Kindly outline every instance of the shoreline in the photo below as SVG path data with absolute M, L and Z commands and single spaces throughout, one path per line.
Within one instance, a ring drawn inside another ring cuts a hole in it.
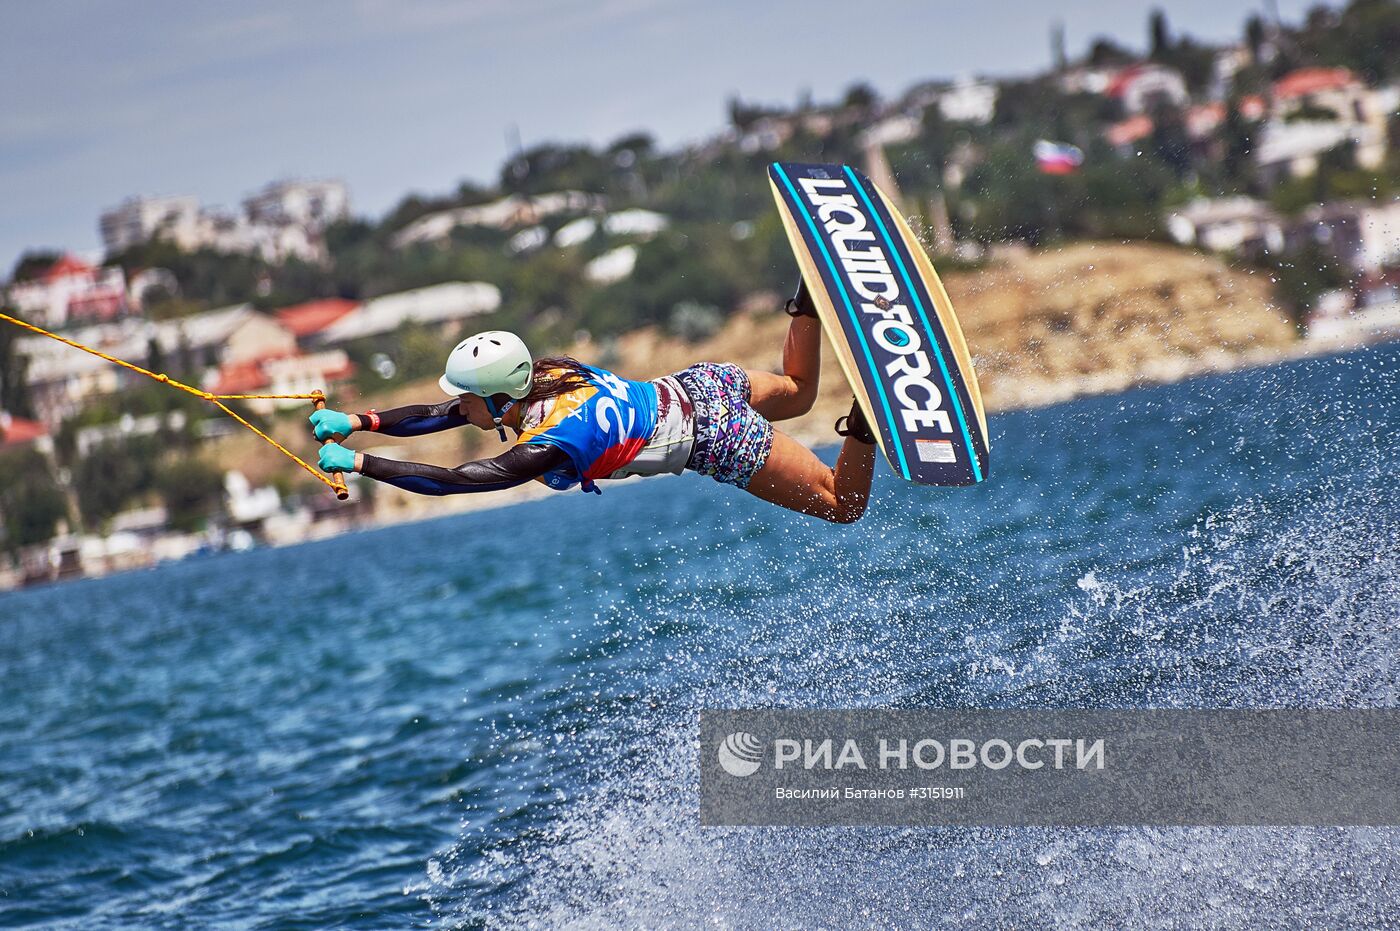
M 1156 244 L 1087 242 L 1006 259 L 973 271 L 944 276 L 967 341 L 988 415 L 1048 407 L 1068 401 L 1349 351 L 1396 337 L 1304 340 L 1277 304 L 1270 280 L 1231 268 L 1215 256 Z M 0 590 L 73 578 L 96 577 L 181 559 L 209 550 L 288 546 L 357 530 L 392 526 L 469 512 L 503 508 L 559 494 L 536 482 L 485 494 L 427 497 L 380 485 L 366 495 L 367 479 L 355 478 L 349 504 L 339 505 L 302 494 L 300 503 L 247 525 L 183 535 L 155 529 L 135 540 L 88 534 L 57 538 L 9 571 L 0 567 Z M 596 341 L 586 334 L 556 349 L 638 380 L 659 377 L 700 361 L 734 362 L 750 370 L 778 371 L 789 324 L 778 291 L 754 292 L 703 339 L 683 340 L 656 326 L 638 328 L 614 338 Z M 448 430 L 407 441 L 375 434 L 357 435 L 354 448 L 393 458 L 452 464 L 497 454 L 496 438 Z M 811 411 L 778 427 L 810 448 L 834 445 L 833 422 L 849 410 L 852 394 L 828 342 L 822 339 L 821 385 Z M 281 482 L 281 463 L 270 458 L 256 441 L 234 436 L 214 442 L 225 471 L 241 473 L 252 488 Z M 433 377 L 361 396 L 346 390 L 335 401 L 347 410 L 383 409 L 443 397 Z M 306 442 L 304 418 L 287 416 L 275 423 L 272 434 L 293 449 Z
M 1377 340 L 1311 341 L 1300 339 L 1286 346 L 1256 347 L 1242 352 L 1214 351 L 1188 359 L 1164 360 L 1129 375 L 1097 373 L 1071 380 L 1028 382 L 1019 396 L 1004 396 L 986 408 L 989 416 L 1052 407 L 1083 398 L 1120 394 L 1137 389 L 1174 384 L 1194 378 L 1242 372 L 1300 360 L 1332 356 L 1400 341 L 1400 335 Z M 477 512 L 502 509 L 562 494 L 534 482 L 487 494 L 434 497 L 417 496 L 391 488 L 376 491 L 376 495 L 391 495 L 410 506 L 382 509 L 377 503 L 373 517 L 346 515 L 311 520 L 298 535 L 260 541 L 252 549 L 281 549 L 324 540 L 346 533 L 375 530 Z M 209 541 L 201 535 L 187 535 L 187 539 L 201 541 L 182 554 L 135 563 L 119 562 L 101 571 L 59 574 L 41 581 L 25 583 L 15 572 L 10 578 L 0 577 L 0 593 L 124 574 L 188 560 L 209 552 Z M 826 404 L 820 398 L 812 411 L 795 421 L 796 427 L 783 431 L 808 446 L 820 448 L 836 445 L 829 421 L 844 413 L 850 398 L 843 377 L 826 379 L 839 384 L 835 392 L 825 390 Z M 829 398 L 832 393 L 842 396 L 839 412 L 832 415 Z M 364 500 L 354 492 L 362 479 L 351 483 L 351 503 Z M 631 481 L 664 479 L 678 476 L 635 476 Z

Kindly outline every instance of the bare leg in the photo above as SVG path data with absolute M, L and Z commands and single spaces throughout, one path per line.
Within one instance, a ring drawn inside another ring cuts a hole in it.
M 746 370 L 752 389 L 751 406 L 769 420 L 774 422 L 800 416 L 810 410 L 817 394 L 820 370 L 821 328 L 819 321 L 813 317 L 797 316 L 792 318 L 783 348 L 783 375 L 778 375 L 767 371 Z
M 834 469 L 827 466 L 811 451 L 784 433 L 775 430 L 773 448 L 764 466 L 751 480 L 747 491 L 762 499 L 789 509 L 837 523 L 853 523 L 862 516 L 867 506 L 875 459 L 875 446 L 847 437 Z

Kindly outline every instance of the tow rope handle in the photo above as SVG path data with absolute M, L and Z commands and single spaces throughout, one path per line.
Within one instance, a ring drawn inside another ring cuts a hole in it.
M 342 473 L 334 472 L 332 486 L 338 500 L 344 501 L 348 499 L 348 490 Z M 312 398 L 316 410 L 326 409 L 326 401 L 323 393 L 317 390 Z M 338 435 L 334 435 L 322 442 L 322 447 L 336 443 L 345 438 Z

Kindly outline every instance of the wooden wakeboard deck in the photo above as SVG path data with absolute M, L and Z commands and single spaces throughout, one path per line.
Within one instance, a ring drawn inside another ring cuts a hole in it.
M 768 172 L 785 230 L 829 340 L 883 452 L 897 474 L 911 481 L 935 485 L 971 485 L 987 476 L 989 449 L 985 414 L 967 346 L 947 294 L 922 246 L 888 199 L 867 177 L 847 166 L 773 162 Z

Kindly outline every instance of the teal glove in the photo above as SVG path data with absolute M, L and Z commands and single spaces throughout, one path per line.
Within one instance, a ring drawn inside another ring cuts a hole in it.
M 322 441 L 336 437 L 344 438 L 349 436 L 353 431 L 351 420 L 347 414 L 328 409 L 321 409 L 316 411 L 310 416 L 310 420 L 315 438 Z
M 334 443 L 321 446 L 318 464 L 322 471 L 329 472 L 353 472 L 355 467 L 356 452 L 352 450 Z

